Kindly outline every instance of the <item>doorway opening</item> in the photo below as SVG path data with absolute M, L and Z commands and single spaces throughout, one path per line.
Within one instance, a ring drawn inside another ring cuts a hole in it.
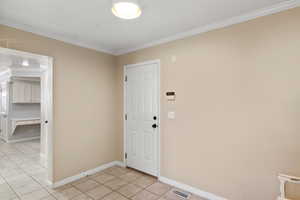
M 0 153 L 1 163 L 6 169 L 0 170 L 0 176 L 8 182 L 14 178 L 22 178 L 27 179 L 29 177 L 42 185 L 52 185 L 53 181 L 53 102 L 53 60 L 51 57 L 24 52 L 5 48 L 0 48 L 0 140 Z
M 124 143 L 124 161 L 125 165 L 148 174 L 158 177 L 160 172 L 160 60 L 155 60 L 142 63 L 124 66 Z

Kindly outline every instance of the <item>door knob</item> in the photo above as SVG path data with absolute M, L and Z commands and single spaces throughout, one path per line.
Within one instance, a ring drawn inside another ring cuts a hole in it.
M 158 127 L 157 124 L 153 124 L 152 127 L 153 128 L 157 128 Z

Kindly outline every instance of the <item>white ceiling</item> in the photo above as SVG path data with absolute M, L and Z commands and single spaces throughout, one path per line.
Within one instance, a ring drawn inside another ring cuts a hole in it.
M 27 70 L 25 71 L 32 70 L 43 70 L 49 61 L 49 57 L 45 56 L 28 53 L 9 49 L 3 48 L 0 47 L 0 77 L 3 71 L 4 72 L 8 70 L 6 69 L 15 70 Z M 28 62 L 28 66 L 23 66 L 24 61 Z
M 26 58 L 21 56 L 13 55 L 4 54 L 0 53 L 0 67 L 4 67 L 21 68 L 40 68 L 40 62 L 38 60 L 31 58 Z M 25 59 L 28 63 L 30 65 L 26 67 L 22 66 L 22 64 Z
M 41 68 L 41 64 L 39 60 L 32 58 L 24 57 L 24 56 L 8 54 L 4 54 L 0 52 L 0 78 L 1 80 L 1 76 L 6 75 L 6 73 L 10 73 L 9 72 L 18 70 L 19 71 L 24 71 L 25 69 L 25 72 L 29 70 L 40 70 Z M 29 66 L 22 66 L 22 63 L 25 59 L 29 64 Z
M 186 36 L 206 31 L 206 29 L 219 27 L 256 17 L 258 16 L 280 11 L 299 4 L 299 0 L 292 0 L 288 1 L 280 0 L 140 0 L 143 9 L 143 13 L 141 17 L 137 19 L 128 21 L 119 19 L 112 15 L 111 10 L 111 0 L 0 0 L 0 23 L 36 33 L 82 46 L 91 48 L 115 54 L 120 54 L 141 48 L 161 43 Z

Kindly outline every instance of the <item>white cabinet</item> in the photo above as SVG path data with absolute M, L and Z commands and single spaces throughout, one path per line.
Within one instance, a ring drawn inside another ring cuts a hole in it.
M 23 103 L 27 102 L 25 100 L 25 91 L 26 83 L 24 82 L 19 81 L 15 81 L 14 83 L 13 81 L 12 90 L 13 90 L 12 97 L 12 102 L 15 103 Z M 28 87 L 27 88 L 28 90 Z
M 33 82 L 31 85 L 31 102 L 34 103 L 40 103 L 41 94 L 41 90 L 40 83 L 38 82 Z
M 40 103 L 40 92 L 41 94 L 40 82 L 28 81 L 21 81 L 17 80 L 19 81 L 13 81 L 12 92 L 12 103 Z

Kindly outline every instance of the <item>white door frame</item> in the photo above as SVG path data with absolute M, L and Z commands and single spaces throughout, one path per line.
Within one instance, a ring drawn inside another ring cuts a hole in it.
M 0 48 L 0 53 L 10 55 L 14 55 L 37 60 L 40 62 L 41 66 L 40 70 L 25 70 L 15 71 L 10 75 L 16 76 L 21 75 L 24 77 L 39 77 L 46 80 L 45 83 L 45 87 L 43 93 L 44 93 L 41 97 L 41 101 L 44 102 L 44 108 L 40 112 L 47 110 L 46 114 L 41 113 L 41 120 L 45 120 L 49 121 L 45 129 L 46 134 L 46 140 L 47 142 L 45 152 L 46 150 L 46 159 L 47 173 L 48 177 L 46 181 L 50 185 L 52 185 L 54 180 L 53 173 L 54 166 L 53 165 L 53 151 L 54 147 L 53 142 L 54 135 L 53 130 L 53 58 L 48 56 L 40 55 L 21 51 L 5 48 Z M 42 116 L 46 116 L 46 119 L 42 119 Z M 43 121 L 41 121 L 41 123 L 46 123 Z
M 158 142 L 157 157 L 157 168 L 158 170 L 157 177 L 160 177 L 160 173 L 161 153 L 161 142 L 160 144 L 161 136 L 160 132 L 161 130 L 161 120 L 160 101 L 160 88 L 161 90 L 160 81 L 160 61 L 161 60 L 157 59 L 156 60 L 152 60 L 144 62 L 133 64 L 124 65 L 123 76 L 123 88 L 124 92 L 123 97 L 123 162 L 125 167 L 127 166 L 126 157 L 125 159 L 125 154 L 127 150 L 127 125 L 126 121 L 125 116 L 127 112 L 127 106 L 126 97 L 127 92 L 126 81 L 127 69 L 133 67 L 138 67 L 143 65 L 152 64 L 157 64 L 158 66 L 158 70 L 157 74 L 158 78 L 158 105 L 158 131 L 157 129 L 158 135 L 158 139 L 157 144 Z

